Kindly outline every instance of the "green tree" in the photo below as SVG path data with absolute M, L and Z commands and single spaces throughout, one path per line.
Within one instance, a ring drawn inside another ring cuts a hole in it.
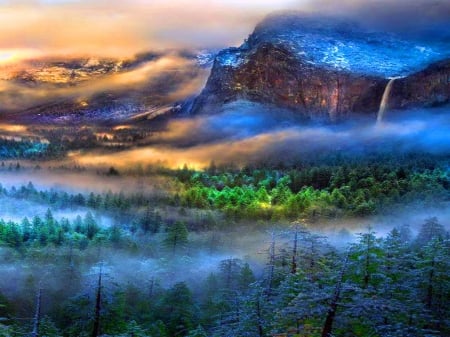
M 163 299 L 159 311 L 159 318 L 164 321 L 167 328 L 168 336 L 174 336 L 185 335 L 195 327 L 198 322 L 198 310 L 194 303 L 191 292 L 185 283 L 181 282 L 176 284 L 168 290 Z
M 90 211 L 88 211 L 85 216 L 84 221 L 84 225 L 86 237 L 90 240 L 92 240 L 97 233 L 98 233 L 100 229 L 96 222 L 94 217 Z
M 140 229 L 145 233 L 156 233 L 158 232 L 160 228 L 162 223 L 162 219 L 160 215 L 152 208 L 151 207 L 147 207 L 144 213 L 138 222 Z
M 172 250 L 174 252 L 179 249 L 185 247 L 188 242 L 188 237 L 189 233 L 187 227 L 183 222 L 177 221 L 172 225 L 168 228 L 166 237 L 164 241 L 165 246 Z

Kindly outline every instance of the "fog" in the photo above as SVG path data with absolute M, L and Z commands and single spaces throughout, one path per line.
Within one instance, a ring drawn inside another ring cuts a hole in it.
M 6 221 L 11 221 L 19 223 L 26 217 L 31 221 L 34 216 L 39 216 L 40 218 L 44 218 L 46 213 L 50 209 L 55 219 L 59 221 L 63 218 L 71 221 L 75 220 L 77 216 L 84 217 L 87 212 L 92 210 L 80 207 L 75 210 L 65 209 L 55 209 L 51 206 L 22 199 L 17 199 L 5 197 L 0 197 L 0 218 Z M 109 227 L 114 222 L 110 217 L 103 215 L 98 215 L 96 219 L 100 227 Z
M 238 259 L 249 264 L 257 277 L 264 279 L 268 261 L 268 251 L 273 233 L 277 255 L 280 250 L 291 252 L 294 224 L 287 221 L 267 223 L 242 222 L 238 224 L 229 222 L 226 228 L 202 231 L 190 231 L 186 247 L 174 253 L 163 244 L 166 234 L 163 228 L 160 233 L 143 235 L 139 233 L 133 234 L 127 230 L 129 222 L 121 222 L 124 245 L 116 247 L 100 241 L 84 249 L 68 246 L 57 247 L 52 245 L 37 249 L 35 253 L 17 262 L 18 253 L 11 248 L 0 247 L 1 292 L 13 301 L 34 298 L 34 291 L 39 285 L 43 290 L 43 314 L 47 313 L 58 303 L 60 294 L 70 294 L 71 289 L 77 289 L 73 295 L 94 297 L 97 278 L 101 265 L 103 276 L 103 295 L 109 297 L 117 290 L 132 286 L 142 290 L 144 294 L 150 293 L 151 282 L 155 282 L 153 291 L 157 293 L 160 288 L 169 288 L 178 282 L 186 282 L 197 296 L 201 296 L 206 278 L 212 273 L 219 274 L 221 261 L 228 259 Z M 342 249 L 357 241 L 357 235 L 368 231 L 369 226 L 380 236 L 384 236 L 394 227 L 409 225 L 415 235 L 427 217 L 437 216 L 446 229 L 450 229 L 450 205 L 427 206 L 422 201 L 396 208 L 389 213 L 364 218 L 322 219 L 318 221 L 300 220 L 312 233 L 328 237 L 321 246 L 327 250 L 326 241 L 338 249 Z M 172 185 L 164 184 L 165 178 L 154 176 L 144 178 L 99 176 L 90 171 L 77 173 L 43 169 L 36 171 L 22 169 L 17 172 L 1 172 L 0 181 L 6 187 L 17 186 L 32 181 L 38 189 L 53 189 L 85 193 L 112 190 L 117 192 L 124 191 L 129 193 L 147 191 L 156 188 L 160 191 Z M 30 218 L 36 215 L 43 217 L 49 205 L 0 196 L 0 218 L 19 222 L 24 215 Z M 57 221 L 64 217 L 72 220 L 78 215 L 84 216 L 88 208 L 68 209 L 51 209 Z M 100 226 L 107 228 L 115 223 L 106 212 L 96 211 L 95 216 Z M 21 313 L 32 312 L 33 304 L 30 300 L 24 304 L 18 301 Z M 129 238 L 133 240 L 133 245 L 127 243 Z
M 238 165 L 261 163 L 292 163 L 303 159 L 318 157 L 339 152 L 344 155 L 363 155 L 369 153 L 377 153 L 390 150 L 400 153 L 411 152 L 446 153 L 450 152 L 450 143 L 448 137 L 450 130 L 449 108 L 401 111 L 389 111 L 384 122 L 380 126 L 375 123 L 376 116 L 365 118 L 355 116 L 352 121 L 335 125 L 327 125 L 303 121 L 291 112 L 247 102 L 237 102 L 227 105 L 221 113 L 193 118 L 179 119 L 169 122 L 166 130 L 152 136 L 147 140 L 151 145 L 114 153 L 91 152 L 71 153 L 70 160 L 84 166 L 98 166 L 113 165 L 119 167 L 139 164 L 161 164 L 174 168 L 181 167 L 185 164 L 197 168 L 206 167 L 213 161 L 219 164 L 234 163 Z
M 16 81 L 0 80 L 0 95 L 1 99 L 0 112 L 9 110 L 16 111 L 24 110 L 41 104 L 48 103 L 60 102 L 68 99 L 81 104 L 85 102 L 89 105 L 89 99 L 93 96 L 104 92 L 111 93 L 115 92 L 124 95 L 132 96 L 132 92 L 143 92 L 142 97 L 155 95 L 152 90 L 157 80 L 171 79 L 172 74 L 176 74 L 177 85 L 167 89 L 165 93 L 164 101 L 169 104 L 200 92 L 203 87 L 208 75 L 208 71 L 197 67 L 195 61 L 186 59 L 174 54 L 168 53 L 153 61 L 144 62 L 134 69 L 101 75 L 94 75 L 75 84 L 60 83 L 56 81 L 66 81 L 70 76 L 70 69 L 65 69 L 66 73 L 58 80 L 58 74 L 53 74 L 49 82 L 44 81 L 33 85 L 17 83 Z
M 17 172 L 11 172 L 5 171 L 1 172 L 1 177 L 0 182 L 2 186 L 7 188 L 24 186 L 31 182 L 37 189 L 46 190 L 66 191 L 70 193 L 81 193 L 85 194 L 90 192 L 99 193 L 106 193 L 110 191 L 114 193 L 118 193 L 123 192 L 127 194 L 138 192 L 144 192 L 149 195 L 156 194 L 163 194 L 173 188 L 173 184 L 165 177 L 154 175 L 147 177 L 136 177 L 128 176 L 122 177 L 110 176 L 106 176 L 104 172 L 71 170 L 70 168 L 63 169 L 53 168 L 50 166 L 40 170 L 34 170 L 32 166 L 28 169 L 23 169 Z M 58 164 L 56 161 L 52 164 Z
M 105 291 L 110 292 L 118 285 L 133 285 L 143 288 L 148 288 L 152 279 L 161 287 L 168 288 L 178 282 L 186 282 L 195 289 L 201 288 L 204 281 L 212 273 L 218 273 L 220 262 L 227 259 L 239 259 L 250 264 L 255 274 L 261 276 L 266 267 L 268 259 L 268 251 L 273 235 L 277 252 L 283 249 L 290 251 L 292 245 L 294 225 L 283 223 L 264 228 L 233 228 L 220 232 L 192 232 L 189 237 L 190 242 L 185 251 L 174 254 L 160 246 L 165 234 L 155 235 L 149 239 L 145 237 L 139 245 L 139 254 L 109 247 L 93 248 L 83 251 L 76 249 L 74 251 L 50 249 L 51 255 L 31 266 L 26 264 L 12 264 L 7 262 L 11 253 L 2 247 L 0 254 L 4 262 L 0 267 L 3 276 L 0 285 L 3 292 L 14 298 L 31 278 L 37 283 L 41 280 L 44 291 L 52 292 L 68 285 L 64 278 L 69 269 L 70 253 L 78 265 L 83 291 L 89 294 L 95 286 L 95 281 L 99 271 L 99 262 L 102 266 L 102 271 L 105 275 Z M 403 225 L 408 225 L 415 236 L 425 220 L 431 216 L 437 215 L 440 222 L 449 230 L 450 226 L 448 209 L 429 208 L 416 211 L 406 208 L 405 210 L 385 216 L 381 216 L 365 219 L 354 219 L 327 221 L 319 223 L 302 223 L 314 234 L 323 236 L 324 244 L 329 243 L 340 250 L 357 241 L 358 233 L 366 233 L 369 227 L 382 237 L 395 227 L 399 228 Z M 45 277 L 52 274 L 51 278 Z
M 382 123 L 377 124 L 375 115 L 355 115 L 337 124 L 308 119 L 291 111 L 246 101 L 237 101 L 225 105 L 210 115 L 176 117 L 160 121 L 155 128 L 142 112 L 124 128 L 131 128 L 117 142 L 120 146 L 83 149 L 77 146 L 55 159 L 10 160 L 0 168 L 0 185 L 8 190 L 32 183 L 38 191 L 60 191 L 72 194 L 109 193 L 143 196 L 141 203 L 127 203 L 122 200 L 107 203 L 104 196 L 79 208 L 74 200 L 64 204 L 41 197 L 29 198 L 0 193 L 0 219 L 20 223 L 24 217 L 44 217 L 49 208 L 58 222 L 63 218 L 72 220 L 91 211 L 100 230 L 89 239 L 87 228 L 66 231 L 60 242 L 42 228 L 32 228 L 39 235 L 27 240 L 2 222 L 0 253 L 0 295 L 5 295 L 16 307 L 12 321 L 32 316 L 36 288 L 43 288 L 42 315 L 83 318 L 83 313 L 65 313 L 84 304 L 70 306 L 69 301 L 82 299 L 88 311 L 85 322 L 91 321 L 98 275 L 101 269 L 104 278 L 101 290 L 111 306 L 132 285 L 142 291 L 139 296 L 150 292 L 151 282 L 166 289 L 178 282 L 185 282 L 192 288 L 197 301 L 204 296 L 205 280 L 212 273 L 220 274 L 220 263 L 227 259 L 238 259 L 249 264 L 260 282 L 264 282 L 268 263 L 268 251 L 274 237 L 276 255 L 292 251 L 294 232 L 299 224 L 314 234 L 326 237 L 318 244 L 322 250 L 342 250 L 358 240 L 358 234 L 372 229 L 380 236 L 386 236 L 392 228 L 407 225 L 415 236 L 427 218 L 435 216 L 446 229 L 450 231 L 450 202 L 447 196 L 398 203 L 386 193 L 393 205 L 385 206 L 381 197 L 375 214 L 358 217 L 343 206 L 338 211 L 315 215 L 302 210 L 295 214 L 309 217 L 295 220 L 273 213 L 272 218 L 250 219 L 227 214 L 227 209 L 208 207 L 197 209 L 183 203 L 182 193 L 194 179 L 183 185 L 168 168 L 176 169 L 185 166 L 200 170 L 211 164 L 268 168 L 302 164 L 336 156 L 358 161 L 376 154 L 406 156 L 410 153 L 448 156 L 450 152 L 450 107 L 387 112 Z M 450 4 L 443 0 L 427 1 L 347 0 L 341 1 L 317 0 L 249 1 L 221 0 L 171 1 L 41 0 L 9 1 L 0 0 L 0 66 L 8 67 L 30 59 L 73 56 L 126 57 L 146 50 L 164 50 L 163 56 L 126 71 L 94 77 L 74 85 L 43 83 L 32 85 L 0 79 L 0 110 L 23 110 L 39 104 L 67 100 L 88 104 L 90 98 L 102 92 L 129 92 L 149 87 L 169 74 L 178 72 L 177 84 L 163 95 L 161 106 L 167 107 L 201 91 L 209 70 L 171 50 L 186 48 L 220 48 L 241 43 L 260 19 L 274 10 L 296 10 L 349 17 L 370 28 L 386 30 L 414 38 L 449 41 Z M 0 123 L 0 132 L 8 137 L 44 137 L 38 127 Z M 188 238 L 176 247 L 167 242 L 171 228 L 178 220 L 187 222 Z M 140 220 L 151 211 L 160 217 L 157 230 L 146 230 Z M 114 136 L 118 129 L 101 126 L 92 129 L 94 135 Z M 269 198 L 256 207 L 284 207 Z M 122 146 L 121 141 L 137 134 L 144 136 Z M 299 241 L 300 249 L 307 250 L 307 239 Z M 285 171 L 274 169 L 274 181 Z M 149 297 L 152 305 L 164 299 L 162 294 L 157 300 Z M 14 243 L 18 236 L 24 242 Z M 74 126 L 68 133 L 79 131 Z
M 163 79 L 169 72 L 178 71 L 176 81 L 181 84 L 168 90 L 162 102 L 156 102 L 158 106 L 169 106 L 200 92 L 208 76 L 208 69 L 199 70 L 195 76 L 188 69 L 196 69 L 195 62 L 178 56 L 177 52 L 185 50 L 196 52 L 201 49 L 213 50 L 240 45 L 262 19 L 273 12 L 296 11 L 318 15 L 342 16 L 369 28 L 399 34 L 406 37 L 448 44 L 450 37 L 450 6 L 446 0 L 387 1 L 371 0 L 367 1 L 357 0 L 332 1 L 324 0 L 243 1 L 202 0 L 173 2 L 136 0 L 128 1 L 44 1 L 35 0 L 31 1 L 1 1 L 0 19 L 2 23 L 0 30 L 0 112 L 9 111 L 17 112 L 48 103 L 72 102 L 82 104 L 89 103 L 90 98 L 100 93 L 143 91 L 149 88 L 156 79 Z M 130 71 L 90 78 L 86 81 L 71 86 L 52 83 L 21 84 L 10 79 L 11 75 L 31 67 L 30 61 L 55 59 L 67 61 L 75 57 L 82 58 L 98 57 L 103 58 L 113 57 L 117 60 L 131 59 L 138 53 L 150 51 L 165 54 L 160 59 L 146 63 Z
M 0 182 L 7 187 L 26 185 L 30 181 L 39 189 L 55 189 L 75 193 L 104 192 L 108 191 L 129 193 L 140 192 L 162 194 L 176 190 L 176 185 L 168 179 L 157 175 L 138 177 L 128 176 L 112 177 L 96 173 L 112 165 L 124 171 L 137 165 L 157 164 L 177 168 L 185 164 L 197 168 L 206 167 L 212 160 L 219 164 L 235 163 L 242 165 L 282 161 L 286 163 L 339 153 L 353 157 L 374 153 L 394 152 L 400 155 L 410 152 L 445 154 L 450 153 L 450 116 L 448 107 L 424 110 L 388 111 L 383 122 L 377 126 L 376 115 L 336 125 L 308 122 L 289 111 L 259 105 L 254 103 L 240 101 L 226 105 L 219 114 L 175 119 L 169 122 L 165 130 L 155 134 L 146 140 L 152 145 L 119 152 L 84 151 L 71 153 L 65 161 L 45 162 L 41 170 L 23 169 L 16 172 L 2 171 Z M 264 272 L 271 231 L 276 232 L 277 248 L 290 247 L 292 238 L 292 224 L 286 221 L 270 224 L 241 223 L 237 226 L 215 231 L 191 232 L 187 249 L 174 255 L 161 247 L 165 232 L 138 240 L 138 254 L 108 247 L 76 253 L 86 259 L 80 267 L 84 292 L 91 293 L 98 268 L 98 262 L 102 262 L 108 286 L 134 284 L 143 287 L 153 278 L 166 288 L 180 281 L 185 281 L 196 289 L 211 272 L 217 272 L 221 260 L 232 258 L 238 258 L 249 263 L 257 275 Z M 333 246 L 342 248 L 355 241 L 358 233 L 365 232 L 370 225 L 378 235 L 384 236 L 394 227 L 409 225 L 415 235 L 427 218 L 436 215 L 445 228 L 450 229 L 450 209 L 448 203 L 431 205 L 421 199 L 378 215 L 361 218 L 325 219 L 303 223 L 314 233 L 326 236 Z M 65 266 L 52 267 L 41 260 L 41 265 L 33 267 L 4 263 L 1 267 L 4 277 L 0 287 L 13 296 L 32 274 L 37 280 L 46 268 L 53 274 L 64 274 L 54 270 Z M 49 206 L 10 198 L 1 198 L 0 216 L 7 220 L 20 221 L 23 216 L 44 215 Z M 57 219 L 64 217 L 72 219 L 77 215 L 83 216 L 88 209 L 66 210 L 55 209 L 54 214 Z M 76 172 L 62 169 L 47 169 L 61 164 L 85 166 L 88 170 Z M 97 217 L 106 228 L 113 223 L 106 213 L 98 212 Z M 62 283 L 56 278 L 43 284 L 45 289 L 57 289 Z M 51 260 L 66 261 L 68 252 L 61 252 Z M 27 132 L 22 127 L 14 132 Z M 6 260 L 9 253 L 2 250 Z M 170 208 L 165 215 L 176 211 Z M 32 162 L 23 164 L 32 168 Z

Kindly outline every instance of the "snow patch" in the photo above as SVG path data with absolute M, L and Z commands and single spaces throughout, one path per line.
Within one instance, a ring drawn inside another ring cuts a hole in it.
M 269 42 L 287 47 L 300 58 L 311 63 L 321 65 L 335 69 L 351 71 L 356 73 L 380 76 L 385 78 L 411 74 L 424 68 L 431 63 L 435 62 L 450 56 L 450 49 L 445 44 L 433 43 L 426 41 L 417 42 L 404 39 L 396 35 L 382 32 L 366 31 L 354 25 L 338 23 L 296 17 L 285 20 L 281 19 L 274 23 L 268 23 L 255 33 L 258 42 Z M 228 59 L 223 61 L 227 64 L 234 65 L 240 60 L 234 55 Z
M 238 67 L 242 64 L 244 60 L 241 56 L 241 52 L 233 50 L 225 50 L 217 56 L 218 63 L 219 61 L 222 66 L 234 67 Z

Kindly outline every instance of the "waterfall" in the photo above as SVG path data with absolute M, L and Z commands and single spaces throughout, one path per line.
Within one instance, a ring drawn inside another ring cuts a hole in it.
M 377 124 L 381 124 L 383 120 L 384 115 L 388 107 L 389 100 L 390 94 L 394 81 L 400 77 L 393 77 L 395 78 L 391 78 L 387 84 L 387 85 L 383 94 L 378 113 L 377 118 Z

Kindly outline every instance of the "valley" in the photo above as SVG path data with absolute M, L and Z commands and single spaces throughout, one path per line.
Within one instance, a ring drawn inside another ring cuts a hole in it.
M 247 14 L 247 24 L 255 22 L 257 6 L 216 2 L 185 5 L 131 1 L 127 9 L 120 3 L 87 5 L 74 2 L 5 5 L 11 12 L 34 6 L 78 14 L 88 26 L 87 12 L 116 28 L 125 22 L 112 47 L 97 39 L 92 52 L 62 53 L 91 41 L 85 36 L 63 35 L 74 44 L 58 52 L 21 48 L 22 52 L 0 51 L 0 337 L 110 337 L 335 337 L 444 337 L 450 335 L 450 211 L 450 53 L 447 8 L 419 3 L 422 9 L 413 27 L 399 19 L 412 16 L 408 3 L 386 4 L 386 8 L 406 13 L 397 17 L 408 29 L 393 26 L 384 9 L 363 4 L 343 4 L 345 16 L 331 3 L 316 13 L 309 6 L 265 15 L 245 39 L 239 38 L 231 48 L 227 36 L 241 36 L 238 19 Z M 179 27 L 178 7 L 191 12 L 196 25 Z M 147 8 L 152 8 L 147 25 L 158 24 L 159 30 L 143 30 L 140 21 Z M 177 40 L 178 48 L 155 42 L 160 37 Z M 372 21 L 353 14 L 358 10 L 374 11 Z M 161 23 L 155 7 L 167 14 L 167 26 Z M 132 32 L 133 49 L 123 36 Z M 210 33 L 221 41 L 206 44 Z M 49 43 L 45 38 L 33 40 L 34 45 Z M 221 16 L 232 22 L 225 30 Z M 74 34 L 85 29 L 68 26 Z M 59 41 L 55 32 L 44 33 Z

